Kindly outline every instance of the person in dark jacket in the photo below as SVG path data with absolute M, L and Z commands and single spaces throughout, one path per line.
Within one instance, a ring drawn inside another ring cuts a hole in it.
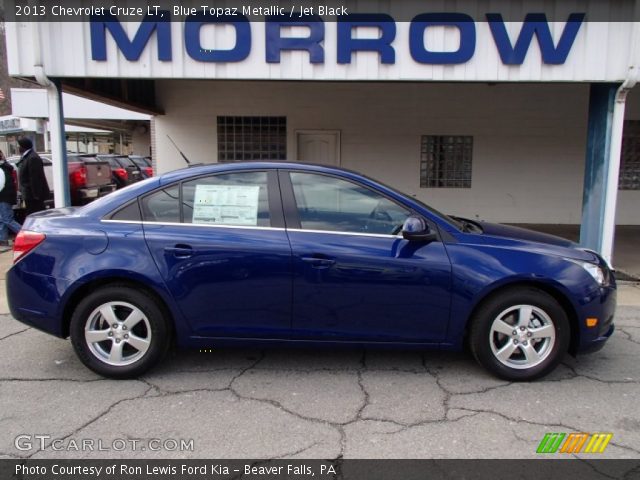
M 9 246 L 8 229 L 17 234 L 22 226 L 14 220 L 14 214 L 13 207 L 17 202 L 17 190 L 15 182 L 15 174 L 14 169 L 6 160 L 2 151 L 0 151 L 0 248 L 4 246 Z
M 18 140 L 19 150 L 21 154 L 21 159 L 17 162 L 18 169 L 20 188 L 25 204 L 25 211 L 26 215 L 40 211 L 45 209 L 45 202 L 51 193 L 46 179 L 42 160 L 33 148 L 33 145 L 30 139 L 23 137 Z

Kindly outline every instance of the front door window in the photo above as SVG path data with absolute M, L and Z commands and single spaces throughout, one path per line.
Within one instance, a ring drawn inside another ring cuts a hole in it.
M 387 234 L 394 235 L 399 233 L 404 222 L 411 212 L 406 208 L 399 205 L 380 194 L 365 187 L 349 181 L 325 175 L 313 174 L 298 172 L 291 172 L 291 177 L 301 228 L 307 230 L 331 231 L 349 233 Z

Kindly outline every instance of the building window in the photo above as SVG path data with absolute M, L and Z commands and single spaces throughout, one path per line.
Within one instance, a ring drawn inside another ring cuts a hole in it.
M 625 121 L 622 144 L 621 155 L 621 161 L 619 179 L 619 189 L 624 190 L 640 190 L 640 121 Z
M 420 186 L 420 188 L 471 188 L 471 173 L 473 142 L 473 136 L 442 136 L 426 135 L 421 138 Z
M 218 149 L 218 162 L 230 162 L 252 160 L 286 160 L 286 117 L 244 117 L 218 116 L 217 121 Z

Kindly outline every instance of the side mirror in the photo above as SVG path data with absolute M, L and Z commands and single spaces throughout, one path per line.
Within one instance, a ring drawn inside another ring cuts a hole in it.
M 415 216 L 409 216 L 405 221 L 402 230 L 402 234 L 403 238 L 409 241 L 424 242 L 431 242 L 437 240 L 437 234 L 431 230 L 425 221 L 421 217 Z

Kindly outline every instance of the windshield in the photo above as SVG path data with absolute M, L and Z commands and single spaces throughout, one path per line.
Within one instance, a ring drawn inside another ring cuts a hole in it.
M 464 226 L 462 222 L 448 215 L 441 212 L 426 204 L 420 200 L 413 196 L 411 196 L 377 180 L 375 180 L 365 175 L 359 174 L 362 176 L 378 184 L 382 185 L 392 191 L 403 197 L 408 197 L 415 202 L 433 214 L 443 219 L 449 223 L 453 225 L 459 230 L 464 230 Z
M 457 229 L 462 230 L 464 229 L 463 223 L 455 218 L 441 212 L 426 204 L 420 200 L 414 197 L 411 197 L 413 201 L 420 204 L 423 207 L 432 213 L 444 219 L 448 222 L 454 225 Z

